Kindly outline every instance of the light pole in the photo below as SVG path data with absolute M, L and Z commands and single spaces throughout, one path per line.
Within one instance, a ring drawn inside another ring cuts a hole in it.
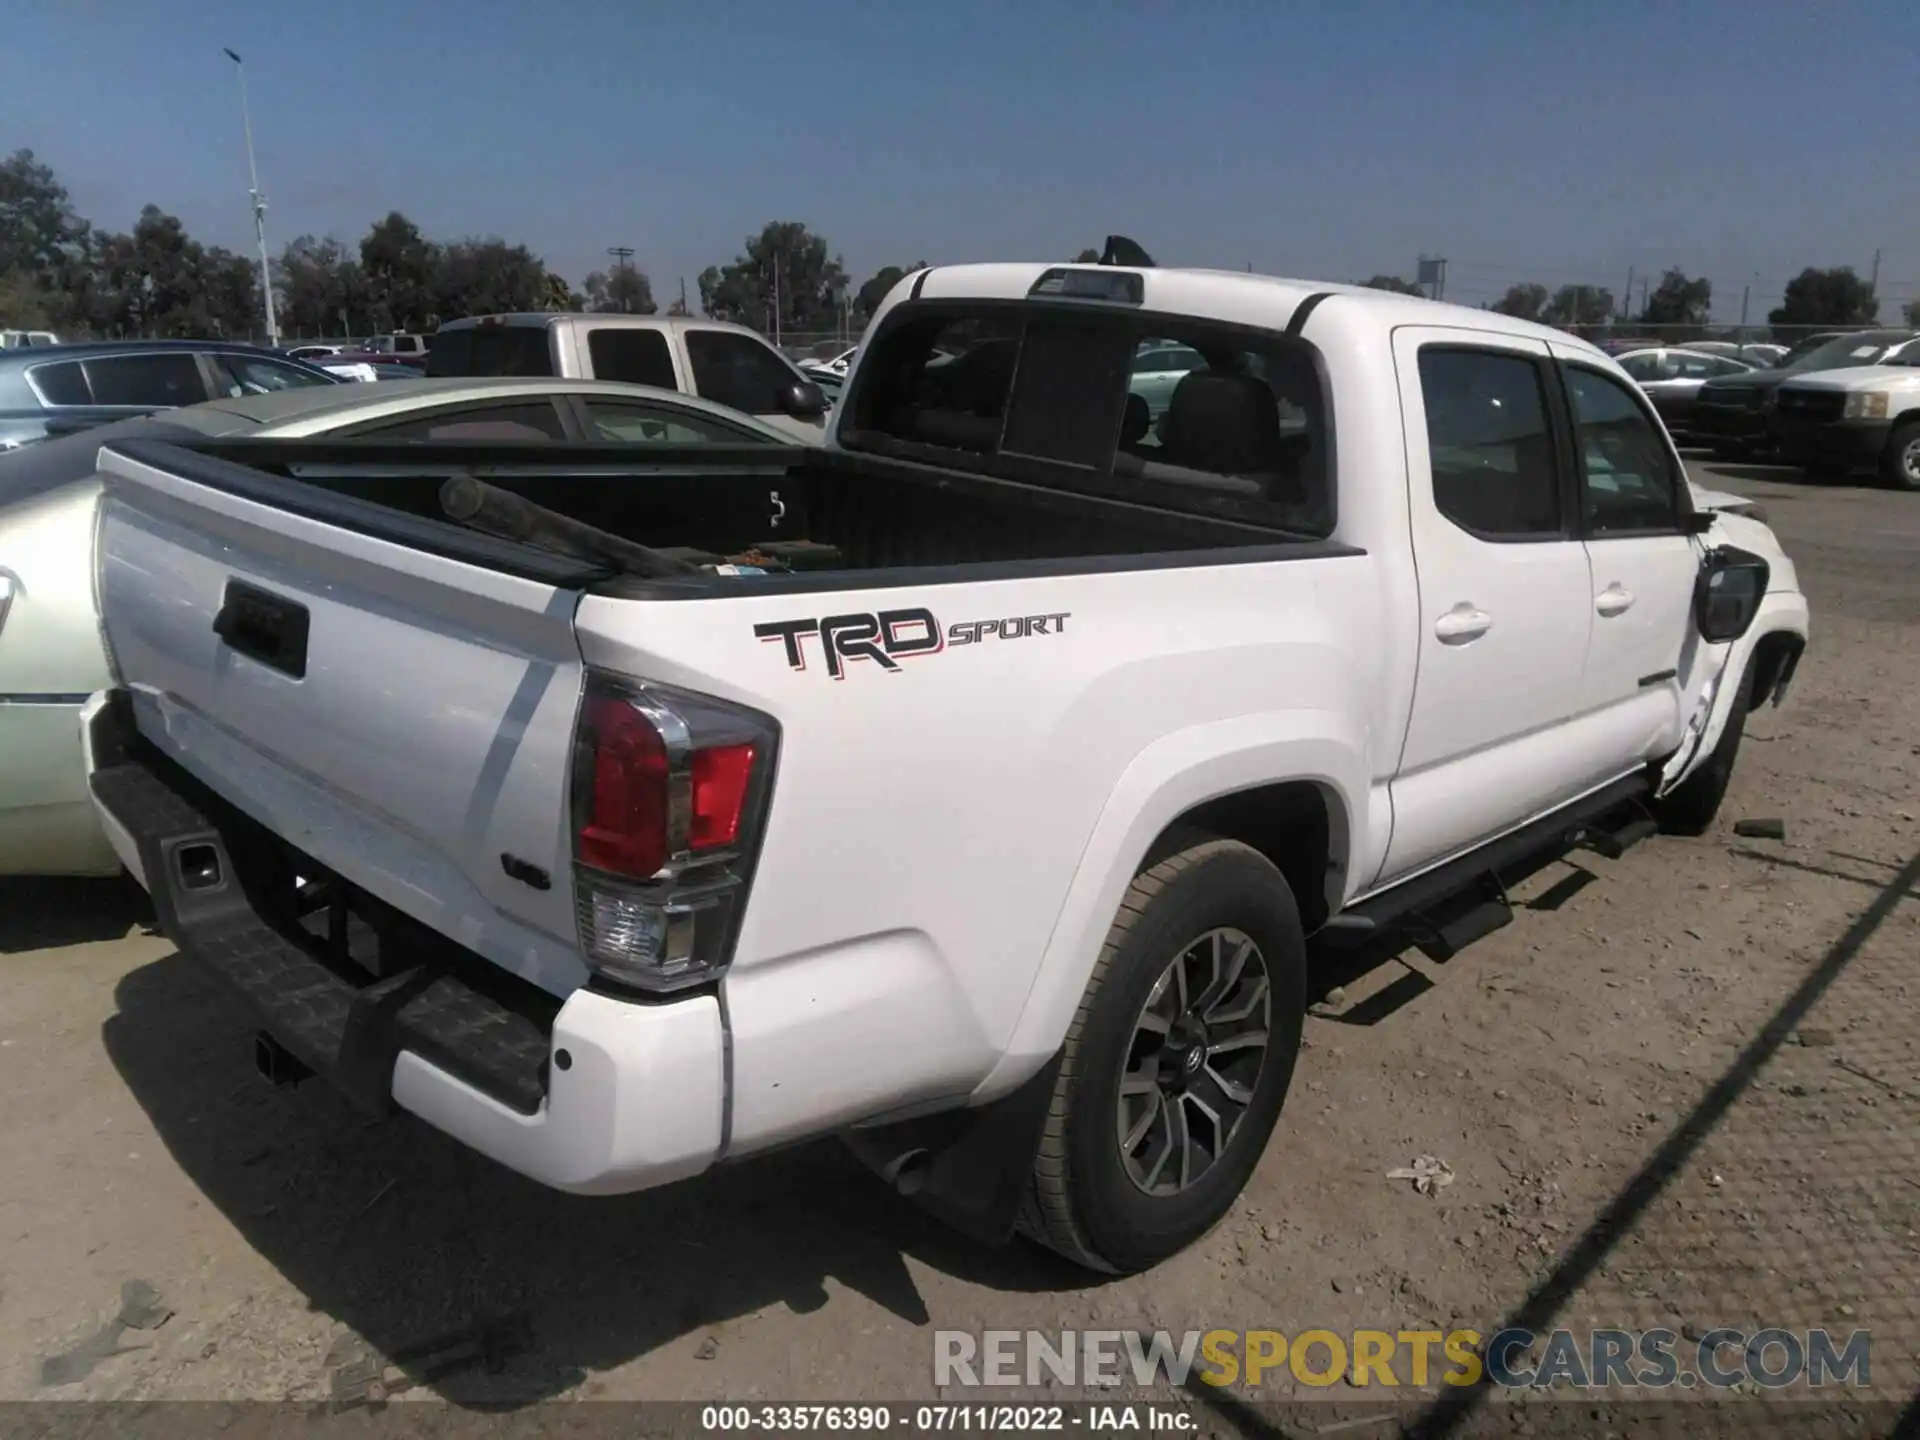
M 266 204 L 259 186 L 251 135 L 250 119 L 243 60 L 232 48 L 223 48 L 223 52 L 237 67 L 250 178 L 250 195 L 260 259 L 260 276 L 268 343 L 269 347 L 277 347 L 279 339 L 271 281 L 270 262 L 264 224 Z

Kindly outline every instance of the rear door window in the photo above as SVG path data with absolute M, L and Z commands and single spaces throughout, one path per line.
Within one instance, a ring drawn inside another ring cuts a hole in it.
M 476 440 L 520 441 L 525 440 L 565 441 L 567 432 L 555 404 L 547 400 L 523 400 L 492 405 L 469 405 L 426 413 L 415 413 L 384 422 L 376 422 L 349 432 L 356 437 L 396 441 Z
M 284 390 L 325 386 L 334 382 L 304 369 L 257 357 L 231 354 L 217 354 L 209 358 L 214 368 L 217 388 L 230 397 L 264 394 Z
M 1450 522 L 1479 538 L 1502 541 L 1550 540 L 1564 537 L 1558 464 L 1540 363 L 1515 352 L 1432 345 L 1420 350 L 1418 364 L 1428 436 L 1432 491 L 1436 507 Z
M 616 443 L 698 444 L 707 443 L 734 444 L 769 443 L 767 436 L 708 417 L 670 408 L 588 397 L 582 400 L 591 439 Z
M 798 381 L 794 372 L 765 342 L 734 332 L 694 328 L 683 332 L 696 393 L 704 398 L 752 414 L 774 414 L 782 412 L 782 396 Z
M 197 404 L 210 398 L 196 356 L 188 351 L 93 358 L 84 362 L 95 405 L 109 406 L 168 407 Z
M 604 326 L 590 330 L 588 337 L 589 359 L 595 379 L 651 386 L 673 391 L 679 388 L 666 335 L 654 329 Z
M 43 403 L 49 406 L 87 406 L 93 402 L 85 371 L 79 362 L 33 366 L 28 373 L 33 386 L 41 397 Z
M 556 374 L 550 341 L 550 328 L 544 325 L 477 325 L 438 332 L 434 345 L 428 353 L 427 373 L 431 376 L 504 377 L 548 377 Z

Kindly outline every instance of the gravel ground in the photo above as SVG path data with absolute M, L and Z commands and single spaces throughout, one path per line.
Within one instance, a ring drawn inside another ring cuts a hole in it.
M 1025 1245 L 981 1251 L 896 1200 L 832 1145 L 797 1149 L 653 1194 L 598 1202 L 543 1192 L 407 1120 L 368 1124 L 320 1086 L 273 1093 L 252 1074 L 245 1022 L 144 926 L 141 896 L 119 884 L 0 889 L 0 1084 L 13 1117 L 0 1128 L 0 1399 L 323 1399 L 334 1370 L 367 1350 L 390 1356 L 491 1314 L 524 1314 L 530 1343 L 497 1373 L 405 1367 L 418 1395 L 519 1405 L 560 1397 L 817 1400 L 931 1398 L 934 1329 L 1496 1328 L 1510 1316 L 1535 1326 L 1867 1328 L 1884 1421 L 1920 1386 L 1920 1042 L 1912 961 L 1920 946 L 1920 496 L 1797 484 L 1759 468 L 1695 466 L 1703 483 L 1762 496 L 1814 604 L 1815 638 L 1786 707 L 1754 716 L 1721 825 L 1704 840 L 1652 839 L 1615 862 L 1584 854 L 1529 881 L 1515 923 L 1439 966 L 1414 954 L 1350 975 L 1317 1006 L 1289 1106 L 1244 1202 L 1207 1240 L 1150 1275 L 1102 1284 Z M 1446 1161 L 1454 1183 L 1428 1197 L 1385 1173 L 1425 1153 Z M 1261 1428 L 1227 1396 L 1198 1407 L 1209 1430 Z M 160 1297 L 148 1302 L 150 1329 L 114 1321 L 134 1280 Z M 1786 842 L 1736 838 L 1734 819 L 1783 817 Z

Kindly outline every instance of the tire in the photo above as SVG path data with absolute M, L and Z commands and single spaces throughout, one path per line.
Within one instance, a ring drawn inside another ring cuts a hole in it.
M 1306 962 L 1301 923 L 1291 890 L 1275 865 L 1239 842 L 1207 838 L 1155 863 L 1135 878 L 1113 922 L 1068 1034 L 1049 1114 L 1020 1218 L 1022 1232 L 1083 1266 L 1106 1273 L 1133 1273 L 1150 1267 L 1196 1241 L 1228 1212 L 1258 1163 L 1281 1111 L 1297 1059 L 1305 1010 Z M 1265 1045 L 1250 1069 L 1244 1045 L 1179 1063 L 1201 1045 L 1179 1046 L 1180 1039 L 1218 1042 L 1257 1032 L 1262 1016 L 1256 999 L 1245 1016 L 1257 969 L 1265 971 Z M 1145 1028 L 1149 1004 L 1165 1020 L 1183 997 L 1212 1022 L 1176 1019 L 1162 1037 Z M 1122 1097 L 1122 1069 L 1146 1070 L 1150 1055 L 1173 1093 L 1159 1083 Z M 1187 1176 L 1176 1175 L 1174 1113 L 1197 1145 Z M 1209 977 L 1225 969 L 1238 977 L 1208 1004 Z M 1142 1134 L 1131 1161 L 1123 1156 L 1123 1123 Z M 1231 1117 L 1223 1146 L 1205 1111 Z M 1176 962 L 1186 971 L 1187 991 L 1177 994 Z M 1235 1089 L 1249 1098 L 1234 1116 L 1231 1097 Z M 1235 970 L 1242 941 L 1253 946 Z
M 1908 421 L 1896 427 L 1891 434 L 1881 459 L 1881 478 L 1889 487 L 1908 490 L 1920 490 L 1920 421 Z
M 1743 736 L 1746 716 L 1752 702 L 1753 670 L 1751 664 L 1741 679 L 1733 711 L 1709 759 L 1675 789 L 1653 803 L 1653 813 L 1663 833 L 1685 836 L 1701 836 L 1712 826 L 1728 789 Z

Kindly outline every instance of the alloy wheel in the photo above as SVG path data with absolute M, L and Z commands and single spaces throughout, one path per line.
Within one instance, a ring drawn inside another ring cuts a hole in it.
M 1117 1110 L 1117 1140 L 1125 1170 L 1136 1187 L 1152 1196 L 1174 1196 L 1200 1180 L 1221 1158 L 1254 1097 L 1266 1058 L 1270 1033 L 1271 989 L 1265 958 L 1249 935 L 1225 926 L 1211 930 L 1184 945 L 1162 972 L 1137 1018 L 1123 1063 Z

